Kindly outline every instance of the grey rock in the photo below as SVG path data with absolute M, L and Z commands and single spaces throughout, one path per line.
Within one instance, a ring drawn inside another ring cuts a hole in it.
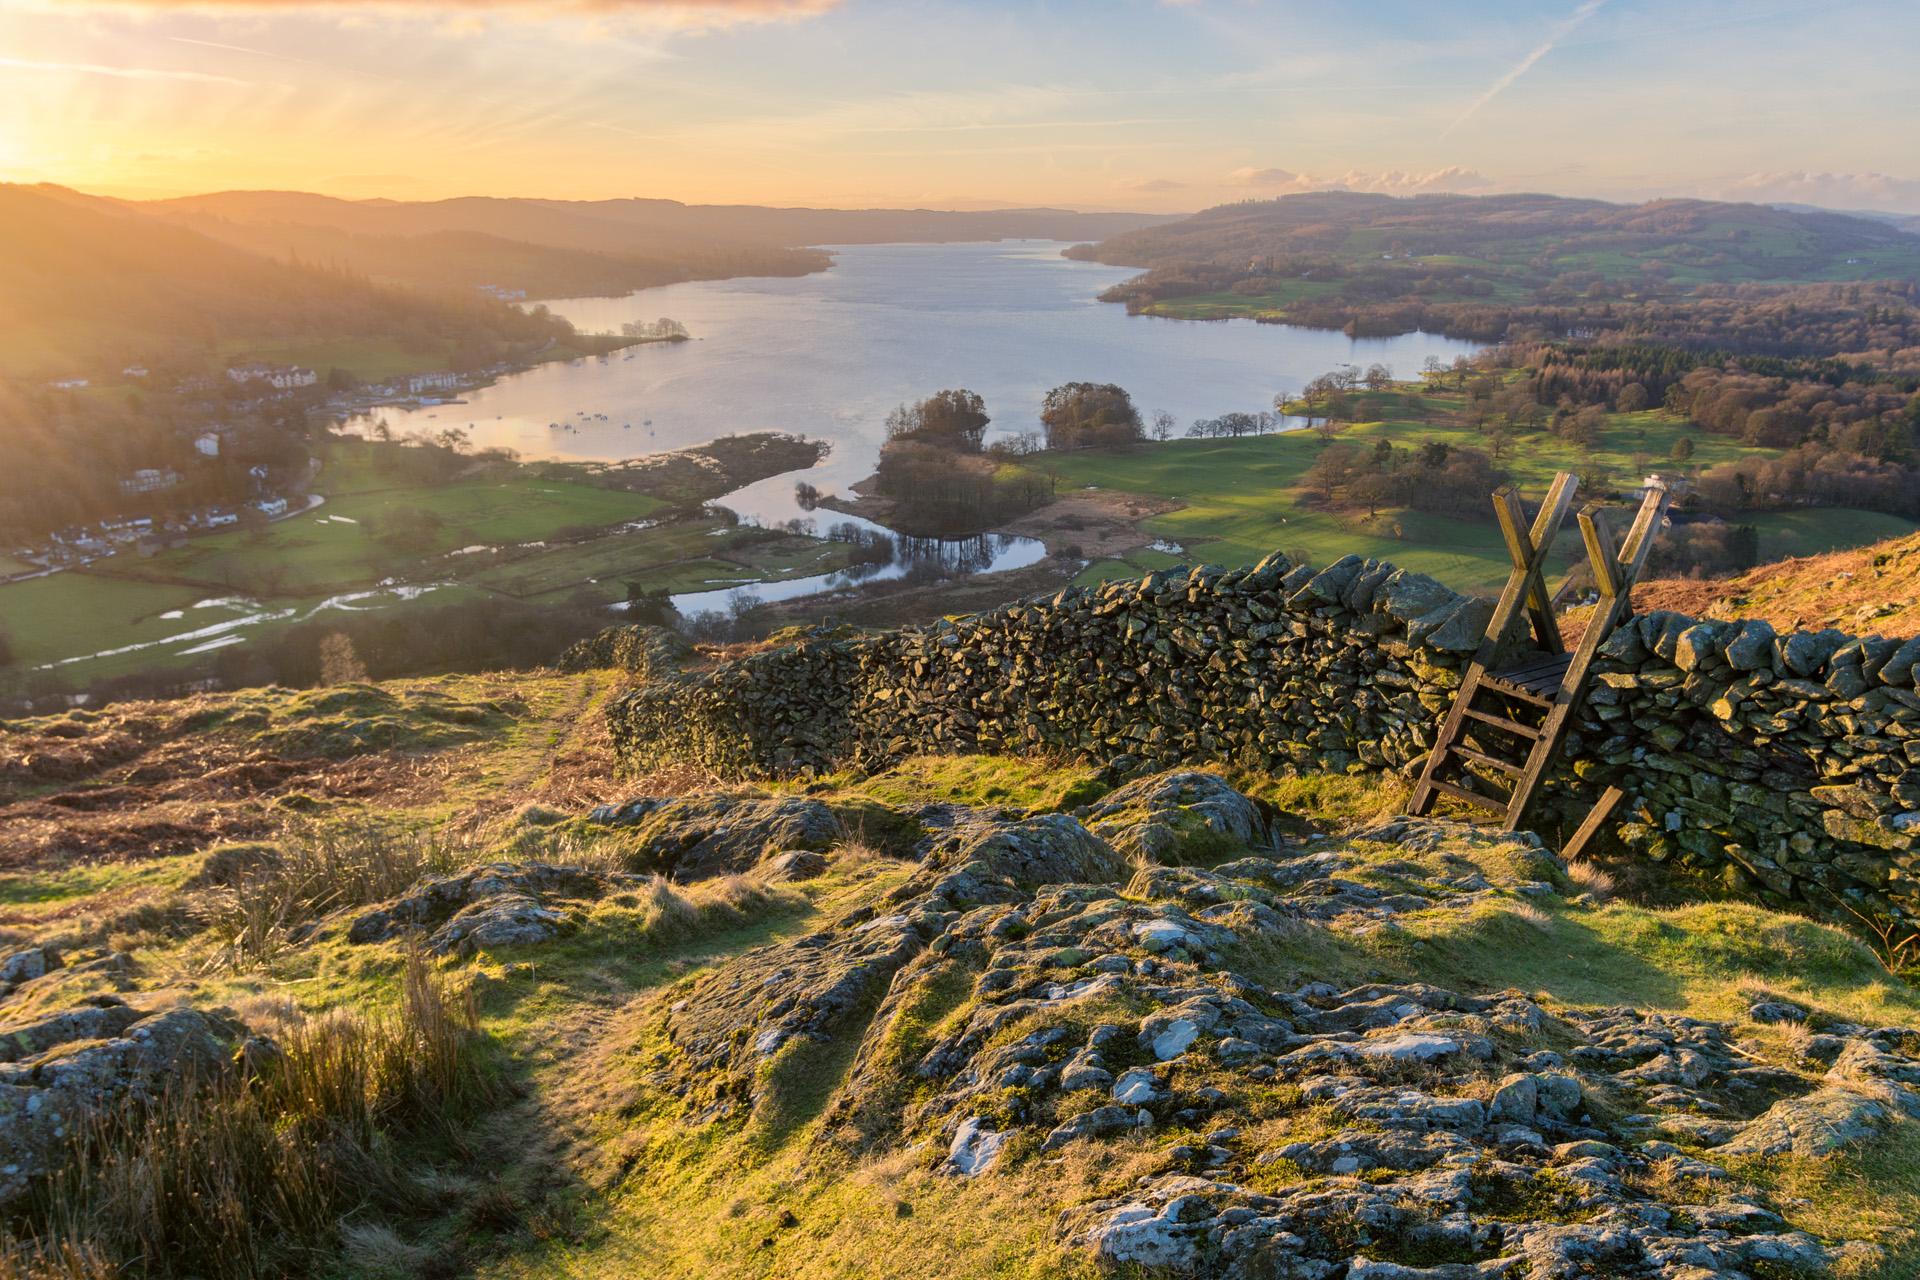
M 1123 856 L 1069 815 L 1051 814 L 1010 822 L 986 822 L 965 825 L 937 839 L 922 866 L 929 870 L 951 870 L 981 862 L 991 874 L 1007 877 L 1025 888 L 1045 884 L 1114 882 L 1126 879 L 1131 872 Z
M 807 850 L 824 851 L 840 838 L 839 823 L 825 803 L 806 796 L 760 797 L 714 794 L 673 798 L 653 807 L 634 825 L 635 870 L 661 872 L 682 883 L 750 870 L 770 851 Z
M 57 951 L 49 947 L 31 947 L 8 955 L 4 960 L 0 960 L 0 984 L 14 985 L 42 977 L 47 973 L 60 967 L 62 962 Z
M 1750 619 L 1740 623 L 1725 644 L 1724 655 L 1730 666 L 1739 671 L 1754 671 L 1771 665 L 1775 632 L 1770 623 L 1760 619 Z
M 1873 1136 L 1889 1117 L 1889 1107 L 1850 1088 L 1829 1085 L 1808 1095 L 1775 1103 L 1767 1112 L 1742 1127 L 1733 1139 L 1711 1149 L 1711 1155 L 1722 1158 L 1793 1154 L 1818 1157 Z
M 171 1089 L 214 1078 L 232 1069 L 235 1045 L 246 1038 L 245 1028 L 221 1015 L 179 1006 L 145 1016 L 120 1004 L 91 1011 L 111 1016 L 70 1018 L 60 1025 L 71 1035 L 34 1055 L 15 1059 L 0 1074 L 0 1205 L 13 1202 L 64 1159 L 73 1136 L 128 1102 L 155 1103 Z M 53 1020 L 42 1020 L 39 1039 L 44 1039 Z
M 1136 1126 L 1135 1112 L 1123 1106 L 1109 1105 L 1074 1117 L 1053 1130 L 1042 1144 L 1042 1151 L 1052 1151 L 1077 1140 L 1105 1136 L 1130 1130 Z
M 1177 858 L 1184 850 L 1205 843 L 1213 853 L 1221 846 L 1246 846 L 1266 839 L 1267 826 L 1256 805 L 1214 773 L 1178 770 L 1141 778 L 1117 790 L 1095 805 L 1087 824 L 1092 832 L 1124 855 L 1141 855 L 1154 860 Z
M 1013 1130 L 994 1131 L 977 1117 L 970 1117 L 959 1126 L 949 1150 L 947 1166 L 951 1171 L 965 1177 L 976 1177 L 990 1170 L 1000 1155 Z

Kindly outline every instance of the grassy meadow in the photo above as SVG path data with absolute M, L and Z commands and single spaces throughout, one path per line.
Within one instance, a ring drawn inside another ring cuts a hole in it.
M 935 801 L 1059 812 L 1083 801 L 1089 775 L 1069 762 L 987 756 L 911 758 L 877 774 L 831 774 L 808 787 L 842 822 L 826 875 L 798 884 L 743 875 L 685 887 L 653 881 L 580 907 L 562 939 L 419 964 L 400 943 L 349 944 L 345 923 L 414 880 L 504 858 L 617 870 L 629 864 L 623 833 L 580 820 L 589 806 L 631 794 L 705 789 L 718 779 L 614 776 L 599 713 L 620 680 L 602 673 L 438 678 L 305 691 L 257 690 L 124 709 L 149 735 L 138 783 L 67 819 L 62 853 L 17 825 L 0 883 L 9 929 L 81 957 L 103 947 L 132 956 L 142 1001 L 160 996 L 229 1009 L 282 1041 L 301 1072 L 329 1045 L 346 1055 L 415 1005 L 424 983 L 472 1018 L 461 1031 L 465 1101 L 443 1088 L 411 1124 L 380 1118 L 362 1156 L 371 1181 L 303 1229 L 325 1275 L 396 1278 L 468 1273 L 492 1280 L 608 1280 L 622 1276 L 1096 1278 L 1098 1271 L 1051 1232 L 1060 1208 L 1116 1192 L 1193 1135 L 1176 1125 L 1118 1143 L 1076 1146 L 1062 1160 L 1022 1159 L 979 1181 L 934 1176 L 930 1158 L 885 1151 L 852 1158 L 822 1140 L 835 1123 L 828 1109 L 852 1066 L 852 1039 L 828 1044 L 779 1082 L 749 1124 L 684 1125 L 645 1086 L 662 1011 L 697 979 L 748 949 L 815 933 L 890 893 L 911 871 L 888 842 L 883 809 Z M 1686 906 L 1647 905 L 1645 896 L 1576 901 L 1506 891 L 1471 911 L 1413 911 L 1372 935 L 1312 930 L 1237 945 L 1225 966 L 1270 986 L 1423 981 L 1470 992 L 1519 987 L 1547 1007 L 1619 1005 L 1739 1023 L 1747 1055 L 1791 1061 L 1790 1030 L 1742 1020 L 1753 998 L 1786 998 L 1867 1026 L 1913 1025 L 1920 999 L 1845 932 L 1700 890 Z M 1732 1176 L 1751 1191 L 1794 1200 L 1793 1221 L 1827 1238 L 1873 1238 L 1889 1253 L 1854 1280 L 1895 1280 L 1920 1262 L 1920 1154 L 1897 1133 L 1829 1158 L 1738 1162 Z M 1405 802 L 1396 779 L 1230 774 L 1235 786 L 1272 804 L 1288 837 L 1350 857 L 1355 881 L 1394 889 L 1407 851 L 1333 835 Z M 131 804 L 143 822 L 251 824 L 211 849 L 99 861 L 84 851 Z M 292 754 L 310 759 L 299 775 L 254 798 L 191 790 L 199 771 Z M 1527 849 L 1478 845 L 1460 851 L 1497 881 L 1521 873 Z M 1313 1119 L 1277 1090 L 1249 1122 L 1279 1126 Z M 929 1016 L 925 1036 L 971 1014 L 964 1000 Z M 276 1256 L 264 1231 L 234 1257 Z M 189 1224 L 197 1210 L 177 1202 L 168 1211 Z M 115 710 L 89 730 L 113 735 Z M 74 721 L 12 725 L 25 734 Z M 314 1039 L 345 1022 L 346 1041 Z
M 1142 446 L 1129 453 L 1088 452 L 1046 455 L 1039 465 L 1058 469 L 1064 489 L 1091 486 L 1182 502 L 1183 508 L 1143 521 L 1144 530 L 1181 552 L 1151 551 L 1091 563 L 1078 579 L 1087 584 L 1184 563 L 1242 564 L 1279 549 L 1304 553 L 1321 566 L 1349 553 L 1389 560 L 1466 592 L 1494 593 L 1505 580 L 1510 563 L 1487 505 L 1467 519 L 1405 509 L 1332 509 L 1301 492 L 1302 481 L 1326 444 L 1317 432 L 1299 431 L 1276 435 L 1172 441 Z M 1691 465 L 1709 466 L 1778 451 L 1750 448 L 1651 412 L 1610 415 L 1591 450 L 1583 450 L 1544 431 L 1521 437 L 1501 465 L 1526 497 L 1539 499 L 1558 470 L 1583 472 L 1596 463 L 1610 469 L 1613 484 L 1624 488 L 1638 482 L 1632 459 L 1643 454 L 1650 469 L 1675 469 L 1669 457 L 1677 440 L 1692 439 Z M 1913 521 L 1868 511 L 1819 509 L 1745 517 L 1760 530 L 1763 559 L 1840 549 L 1911 533 Z M 1397 392 L 1361 397 L 1378 418 L 1345 426 L 1335 438 L 1366 452 L 1382 440 L 1415 450 L 1429 442 L 1486 450 L 1486 435 L 1449 417 L 1460 407 L 1457 396 L 1423 396 L 1421 416 L 1408 415 Z M 1555 569 L 1564 569 L 1582 554 L 1576 522 L 1568 518 L 1556 543 Z M 1621 530 L 1630 508 L 1622 506 L 1612 521 Z
M 656 497 L 520 472 L 506 478 L 483 476 L 440 484 L 412 483 L 378 472 L 348 450 L 338 450 L 316 485 L 325 503 L 251 534 L 235 529 L 191 539 L 186 546 L 145 559 L 130 549 L 81 569 L 0 585 L 0 615 L 16 652 L 15 674 L 50 665 L 68 688 L 149 668 L 190 665 L 215 647 L 313 618 L 328 609 L 385 610 L 452 604 L 485 592 L 546 604 L 590 597 L 609 603 L 625 599 L 627 581 L 680 593 L 828 572 L 847 564 L 844 545 L 814 538 L 736 529 L 716 518 L 699 518 L 640 528 L 667 503 Z

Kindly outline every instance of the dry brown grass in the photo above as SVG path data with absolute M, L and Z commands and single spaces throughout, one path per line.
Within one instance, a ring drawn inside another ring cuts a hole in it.
M 1543 909 L 1530 903 L 1518 901 L 1502 904 L 1502 908 L 1506 913 L 1544 933 L 1552 933 L 1554 928 L 1553 917 Z
M 93 1123 L 77 1144 L 72 1163 L 37 1194 L 20 1222 L 27 1234 L 0 1240 L 0 1280 L 84 1280 L 123 1274 L 229 1280 L 314 1273 L 335 1254 L 345 1213 L 410 1215 L 417 1208 L 414 1185 L 398 1166 L 392 1135 L 438 1130 L 497 1102 L 503 1095 L 481 1035 L 470 988 L 451 986 L 430 972 L 418 952 L 408 956 L 398 1008 L 365 1016 L 339 1010 L 320 1018 L 283 1021 L 284 1052 L 247 1080 L 184 1081 L 153 1106 L 131 1104 Z M 396 1258 L 399 1241 L 369 1216 L 347 1246 Z
M 1596 905 L 1611 901 L 1616 891 L 1616 882 L 1613 876 L 1593 863 L 1585 860 L 1575 860 L 1569 864 L 1567 874 L 1577 891 L 1592 896 Z

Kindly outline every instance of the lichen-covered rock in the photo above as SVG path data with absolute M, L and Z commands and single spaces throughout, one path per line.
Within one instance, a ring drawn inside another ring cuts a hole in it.
M 924 943 L 909 916 L 899 915 L 852 921 L 829 931 L 743 953 L 703 980 L 666 1018 L 666 1032 L 676 1052 L 668 1074 L 698 1087 L 696 1095 L 712 1106 L 709 1118 L 723 1118 L 737 1102 L 751 1099 L 759 1088 L 759 1069 L 795 1040 L 824 1042 L 855 1009 L 878 1000 L 896 972 L 921 951 Z
M 171 1090 L 230 1071 L 237 1047 L 246 1039 L 245 1027 L 219 1014 L 180 1007 L 145 1013 L 121 1003 L 98 1003 L 19 1028 L 0 1030 L 0 1041 L 18 1049 L 34 1047 L 0 1066 L 0 1206 L 16 1200 L 61 1160 L 70 1143 L 92 1123 L 127 1102 L 155 1102 Z
M 974 1178 L 1087 1143 L 1117 1143 L 1162 1162 L 1122 1194 L 1067 1209 L 1059 1238 L 1105 1264 L 1201 1268 L 1230 1280 L 1339 1276 L 1611 1275 L 1679 1280 L 1676 1268 L 1819 1267 L 1836 1255 L 1797 1230 L 1782 1203 L 1711 1199 L 1702 1188 L 1731 1185 L 1729 1170 L 1692 1154 L 1702 1144 L 1751 1134 L 1753 1152 L 1790 1150 L 1836 1094 L 1866 1122 L 1828 1134 L 1836 1143 L 1862 1139 L 1920 1109 L 1920 1034 L 1839 1026 L 1806 1042 L 1828 1079 L 1754 1061 L 1718 1022 L 1634 1009 L 1548 1009 L 1518 989 L 1472 995 L 1418 983 L 1375 982 L 1343 990 L 1313 979 L 1288 992 L 1267 989 L 1226 967 L 1237 944 L 1265 932 L 1347 928 L 1375 905 L 1307 924 L 1331 877 L 1288 870 L 1306 858 L 1420 890 L 1355 901 L 1416 900 L 1422 912 L 1493 902 L 1483 867 L 1454 850 L 1485 851 L 1526 876 L 1531 856 L 1509 837 L 1465 836 L 1422 861 L 1379 849 L 1381 832 L 1295 858 L 1285 849 L 1212 869 L 1145 867 L 1130 884 L 1016 881 L 1024 863 L 976 857 L 979 830 L 1021 828 L 1022 822 L 963 822 L 921 870 L 819 934 L 744 955 L 693 985 L 658 1021 L 666 1043 L 645 1083 L 690 1123 L 743 1123 L 814 1042 L 857 1037 L 851 1068 L 825 1110 L 817 1141 L 867 1153 L 897 1149 L 931 1171 Z M 1359 1231 L 1395 1249 L 1468 1259 L 1417 1269 L 1352 1252 Z M 1665 1187 L 1688 1187 L 1686 1204 L 1660 1198 Z M 1788 1133 L 1785 1145 L 1758 1140 L 1773 1126 Z
M 1095 806 L 1087 820 L 1089 829 L 1121 853 L 1169 863 L 1190 856 L 1216 856 L 1224 850 L 1243 849 L 1267 839 L 1267 825 L 1257 806 L 1214 773 L 1178 769 L 1138 779 L 1113 792 Z
M 1090 832 L 1074 817 L 1052 813 L 1010 822 L 983 822 L 964 825 L 936 839 L 923 864 L 929 871 L 955 870 L 977 864 L 1026 888 L 1047 884 L 1112 882 L 1127 878 L 1129 872 L 1125 858 L 1108 843 Z
M 0 985 L 13 986 L 40 978 L 50 971 L 61 967 L 62 962 L 58 952 L 51 947 L 31 947 L 11 954 L 0 961 Z
M 567 931 L 571 923 L 565 903 L 591 902 L 616 889 L 637 887 L 645 882 L 645 876 L 609 874 L 539 863 L 492 863 L 451 875 L 423 878 L 398 900 L 364 913 L 352 922 L 347 935 L 349 943 L 366 944 L 399 938 L 411 932 L 423 933 L 428 953 L 467 955 L 496 946 L 523 945 L 548 941 Z
M 840 824 L 826 804 L 808 797 L 772 797 L 718 793 L 619 806 L 604 819 L 617 826 L 632 826 L 637 869 L 663 873 L 682 883 L 749 871 L 770 851 L 808 850 L 822 853 L 840 838 Z

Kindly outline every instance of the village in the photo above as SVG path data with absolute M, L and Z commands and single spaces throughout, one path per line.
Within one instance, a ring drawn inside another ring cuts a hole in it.
M 214 503 L 169 502 L 166 494 L 189 489 L 189 476 L 176 467 L 138 468 L 117 478 L 117 487 L 128 503 L 126 510 L 91 523 L 73 524 L 49 532 L 42 542 L 13 549 L 10 557 L 23 568 L 0 578 L 0 584 L 81 566 L 131 549 L 145 559 L 186 545 L 190 537 L 245 526 L 260 526 L 304 513 L 324 501 L 308 492 L 319 466 L 312 464 L 289 472 L 258 464 L 247 468 L 249 494 L 244 500 Z M 469 375 L 443 370 L 402 374 L 378 383 L 360 384 L 321 394 L 321 378 L 312 368 L 251 362 L 230 366 L 223 375 L 228 382 L 253 394 L 229 405 L 244 412 L 276 401 L 305 400 L 310 410 L 341 419 L 391 404 L 410 407 L 444 404 L 465 385 L 476 385 L 515 368 L 507 363 Z M 228 450 L 237 427 L 230 421 L 211 421 L 191 439 L 194 463 L 212 464 Z M 206 395 L 222 389 L 217 376 L 197 375 L 180 380 L 173 389 L 183 395 Z M 75 377 L 48 382 L 50 389 L 76 391 L 90 387 L 91 379 Z M 121 369 L 122 377 L 134 381 L 152 376 L 143 365 Z

